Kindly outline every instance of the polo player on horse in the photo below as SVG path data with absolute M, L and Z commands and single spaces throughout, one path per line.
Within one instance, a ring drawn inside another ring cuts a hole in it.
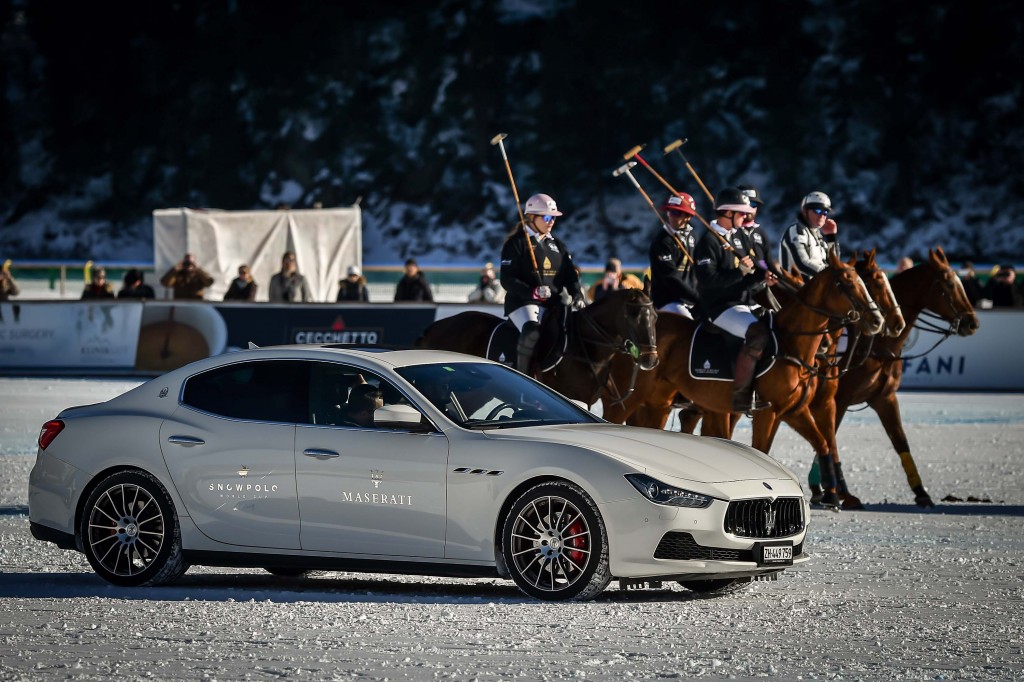
M 500 282 L 506 293 L 504 312 L 520 332 L 517 350 L 517 370 L 529 375 L 534 351 L 540 337 L 540 323 L 545 311 L 545 304 L 554 296 L 559 296 L 564 291 L 577 309 L 585 304 L 579 275 L 569 251 L 564 243 L 551 233 L 555 220 L 563 214 L 558 210 L 555 200 L 546 194 L 534 194 L 525 203 L 524 221 L 511 232 L 504 243 L 501 253 Z

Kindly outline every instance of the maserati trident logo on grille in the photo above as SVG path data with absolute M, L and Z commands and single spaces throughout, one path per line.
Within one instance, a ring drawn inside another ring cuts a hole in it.
M 777 511 L 776 511 L 769 502 L 765 510 L 765 525 L 766 533 L 770 534 L 774 531 L 776 524 Z

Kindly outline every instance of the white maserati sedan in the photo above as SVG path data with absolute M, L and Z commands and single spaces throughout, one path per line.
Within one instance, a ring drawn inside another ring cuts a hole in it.
M 615 578 L 625 588 L 675 581 L 696 592 L 724 593 L 808 560 L 803 543 L 810 510 L 796 476 L 768 456 L 736 442 L 610 424 L 534 380 L 497 363 L 451 352 L 340 347 L 280 346 L 229 353 L 186 365 L 101 404 L 70 407 L 42 426 L 28 493 L 33 537 L 84 553 L 97 575 L 122 587 L 173 582 L 192 565 L 264 568 L 275 575 L 294 576 L 325 570 L 512 579 L 524 593 L 544 600 L 593 599 Z

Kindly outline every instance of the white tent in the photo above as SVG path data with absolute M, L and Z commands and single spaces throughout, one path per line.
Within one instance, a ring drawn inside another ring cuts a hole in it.
M 248 264 L 258 285 L 257 300 L 267 301 L 271 277 L 280 270 L 282 255 L 288 250 L 296 253 L 298 269 L 306 278 L 315 302 L 334 302 L 339 283 L 349 265 L 362 265 L 361 212 L 358 206 L 347 208 L 296 210 L 246 211 L 195 210 L 185 208 L 161 209 L 153 211 L 154 247 L 154 262 L 157 281 L 187 253 L 194 253 L 198 264 L 214 278 L 214 283 L 206 292 L 206 300 L 221 301 L 240 264 Z M 156 282 L 149 282 L 166 296 L 171 295 Z

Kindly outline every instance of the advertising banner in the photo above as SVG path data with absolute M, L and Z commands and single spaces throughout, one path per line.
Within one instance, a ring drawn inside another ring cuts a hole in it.
M 64 302 L 23 304 L 8 302 L 0 302 L 0 368 L 130 369 L 134 367 L 143 303 L 118 303 L 113 301 L 108 303 L 92 302 Z
M 398 346 L 412 346 L 426 327 L 435 320 L 435 306 L 430 304 L 346 305 L 283 305 L 263 304 L 256 306 L 241 304 L 217 304 L 216 309 L 226 322 L 228 333 L 227 343 L 229 348 L 247 348 L 249 341 L 259 346 L 289 344 L 344 344 Z
M 1024 312 L 1011 310 L 978 310 L 979 330 L 970 337 L 951 336 L 937 345 L 943 336 L 917 329 L 912 330 L 903 351 L 904 367 L 901 388 L 947 390 L 991 390 L 1024 391 L 1024 363 L 1018 359 L 1015 349 L 1024 328 Z

